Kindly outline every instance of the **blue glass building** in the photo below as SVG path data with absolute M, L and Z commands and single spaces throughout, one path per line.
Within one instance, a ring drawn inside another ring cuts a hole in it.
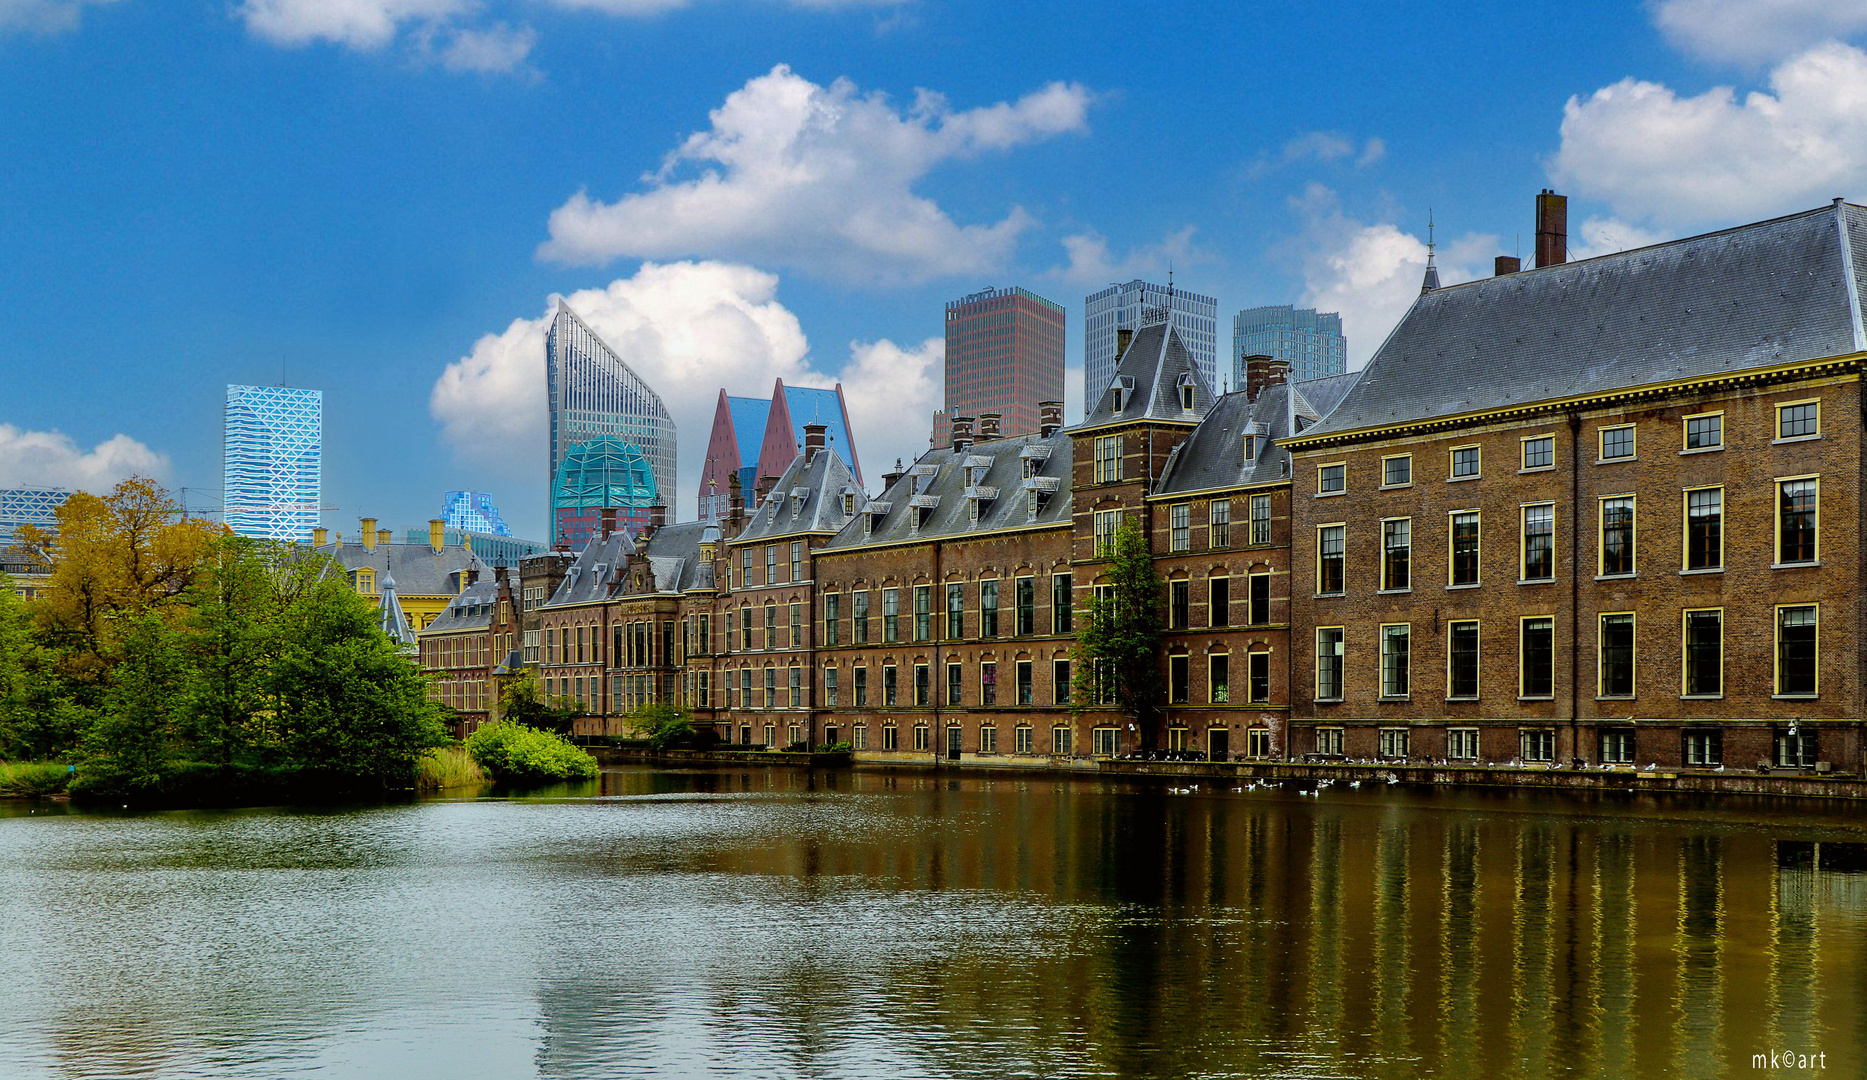
M 322 391 L 296 388 L 228 385 L 226 397 L 224 435 L 223 521 L 238 535 L 291 542 L 307 541 L 320 520 L 321 490 Z
M 1217 298 L 1138 280 L 1113 285 L 1085 297 L 1084 318 L 1084 348 L 1085 410 L 1094 404 L 1113 379 L 1119 362 L 1119 332 L 1136 330 L 1143 325 L 1143 316 L 1161 307 L 1170 310 L 1175 331 L 1195 361 L 1202 376 L 1216 394 L 1220 386 L 1216 364 Z
M 70 496 L 71 492 L 61 488 L 19 488 L 15 489 L 0 489 L 0 547 L 13 545 L 19 527 L 30 525 L 49 533 L 56 533 L 56 512 Z
M 1346 373 L 1346 343 L 1339 313 L 1320 313 L 1314 309 L 1298 309 L 1291 305 L 1271 305 L 1241 310 L 1235 315 L 1231 371 L 1234 387 L 1245 385 L 1244 356 L 1264 355 L 1290 362 L 1289 378 L 1295 382 Z
M 545 342 L 549 409 L 549 442 L 550 542 L 587 540 L 602 507 L 617 508 L 619 523 L 645 524 L 648 506 L 667 503 L 675 488 L 676 430 L 671 416 L 658 394 L 561 300 Z M 613 497 L 624 501 L 600 502 Z
M 512 535 L 509 527 L 503 520 L 498 509 L 491 502 L 492 496 L 488 493 L 464 491 L 449 491 L 445 493 L 442 518 L 448 527 L 471 532 L 508 536 Z

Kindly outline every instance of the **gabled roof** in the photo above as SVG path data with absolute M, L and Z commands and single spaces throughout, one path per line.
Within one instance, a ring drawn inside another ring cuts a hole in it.
M 877 501 L 868 504 L 825 545 L 826 550 L 984 533 L 1004 529 L 1067 525 L 1071 520 L 1071 470 L 1073 439 L 1060 430 L 1048 437 L 1031 434 L 976 443 L 957 453 L 950 445 L 928 451 Z M 1039 511 L 1033 518 L 1029 511 L 1029 490 L 1039 491 Z M 975 523 L 971 507 L 976 497 L 979 517 Z M 1027 461 L 1031 462 L 1032 478 L 1024 476 Z
M 447 605 L 439 616 L 419 633 L 424 635 L 489 629 L 491 625 L 498 594 L 497 579 L 488 577 L 471 584 Z
M 1254 403 L 1243 390 L 1222 396 L 1183 443 L 1173 449 L 1154 488 L 1154 495 L 1172 495 L 1285 480 L 1289 477 L 1289 456 L 1280 443 L 1289 433 L 1292 388 L 1283 384 L 1266 387 Z M 1253 461 L 1245 461 L 1243 439 L 1248 433 L 1261 436 Z
M 1867 208 L 1839 203 L 1831 207 L 1610 255 L 1444 287 L 1419 296 L 1333 414 L 1303 435 L 1331 434 L 1479 412 L 1854 353 L 1867 347 L 1861 321 L 1861 298 L 1867 287 Z
M 568 569 L 552 596 L 542 607 L 549 608 L 594 602 L 608 598 L 613 584 L 624 565 L 637 548 L 627 529 L 619 529 L 606 538 L 599 537 L 590 541 Z
M 734 543 L 810 533 L 834 533 L 850 519 L 843 514 L 843 495 L 847 492 L 855 493 L 858 507 L 867 503 L 860 484 L 838 454 L 824 450 L 807 463 L 802 453 L 794 457 L 766 498 L 748 510 L 748 517 L 739 534 L 731 538 Z
M 790 421 L 793 441 L 792 452 L 800 451 L 804 442 L 804 425 L 815 422 L 825 423 L 828 447 L 842 459 L 861 484 L 860 464 L 848 425 L 845 404 L 839 383 L 834 389 L 785 386 L 780 379 L 778 385 L 781 389 L 786 413 Z
M 1294 384 L 1296 395 L 1296 412 L 1312 421 L 1328 416 L 1340 403 L 1359 380 L 1365 368 L 1353 371 L 1300 381 Z
M 465 545 L 447 545 L 437 552 L 427 544 L 376 543 L 371 551 L 359 543 L 333 544 L 312 548 L 318 553 L 329 556 L 347 573 L 366 567 L 375 571 L 379 581 L 393 575 L 400 594 L 408 596 L 451 596 L 456 594 L 453 575 L 469 568 L 486 574 L 486 565 Z
M 768 399 L 727 396 L 726 402 L 738 455 L 738 463 L 740 467 L 756 464 L 771 408 L 772 402 Z
M 1197 362 L 1170 323 L 1162 323 L 1136 330 L 1118 363 L 1115 376 L 1109 385 L 1101 388 L 1080 429 L 1145 420 L 1195 422 L 1213 405 L 1214 395 L 1201 373 Z M 1192 410 L 1182 408 L 1180 385 L 1189 383 L 1194 389 Z M 1120 410 L 1114 408 L 1116 385 L 1122 388 Z
M 700 559 L 700 546 L 710 530 L 717 539 L 717 528 L 709 523 L 691 522 L 658 528 L 647 539 L 638 544 L 638 552 L 645 555 L 655 580 L 655 590 L 661 592 L 681 592 L 712 586 L 711 564 Z

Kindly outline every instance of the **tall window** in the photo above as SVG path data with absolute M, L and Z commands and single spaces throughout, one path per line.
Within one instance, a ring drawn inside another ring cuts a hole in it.
M 754 585 L 753 576 L 754 557 L 753 548 L 741 548 L 741 585 L 747 587 Z
M 1344 632 L 1342 627 L 1320 628 L 1316 631 L 1317 648 L 1316 653 L 1316 695 L 1319 700 L 1340 700 L 1343 694 L 1344 654 Z
M 801 667 L 793 665 L 788 670 L 788 694 L 789 708 L 802 708 Z
M 1268 625 L 1271 621 L 1270 586 L 1272 576 L 1268 573 L 1251 574 L 1248 579 L 1247 620 L 1249 624 L 1255 626 Z
M 962 582 L 946 583 L 946 637 L 953 640 L 962 639 L 964 635 L 964 587 Z
M 1686 495 L 1686 551 L 1685 568 L 1691 570 L 1722 568 L 1722 487 L 1687 490 Z
M 852 591 L 852 642 L 856 644 L 866 644 L 869 640 L 870 627 L 869 622 L 870 595 L 867 589 Z
M 1717 449 L 1723 447 L 1722 430 L 1723 413 L 1714 413 L 1685 417 L 1684 441 L 1686 450 Z
M 839 695 L 839 680 L 838 669 L 834 667 L 824 668 L 824 677 L 823 682 L 825 702 L 828 707 L 835 708 L 840 704 Z M 706 672 L 702 671 L 700 674 L 704 683 Z
M 999 591 L 999 582 L 995 579 L 986 579 L 979 582 L 980 606 L 980 636 L 986 638 L 998 637 Z
M 777 697 L 776 682 L 776 669 L 768 666 L 764 671 L 764 694 L 762 703 L 765 708 L 777 708 L 779 703 Z
M 1253 703 L 1267 703 L 1270 699 L 1270 665 L 1271 653 L 1262 651 L 1247 653 L 1248 667 L 1248 700 Z
M 956 662 L 947 664 L 946 671 L 946 705 L 955 706 L 961 704 L 962 698 L 962 665 Z
M 1169 655 L 1169 702 L 1178 704 L 1187 702 L 1189 695 L 1189 657 L 1183 654 Z
M 1632 697 L 1635 691 L 1635 615 L 1631 613 L 1610 613 L 1599 616 L 1599 680 L 1598 693 L 1603 697 Z
M 853 672 L 853 689 L 854 705 L 859 708 L 866 707 L 868 703 L 867 684 L 867 669 L 863 666 L 856 666 Z
M 777 561 L 776 556 L 777 552 L 776 545 L 766 545 L 764 550 L 765 558 L 765 582 L 769 584 L 777 583 L 776 570 Z
M 882 595 L 882 616 L 883 642 L 888 643 L 899 642 L 899 588 L 885 588 L 880 591 Z
M 1028 636 L 1035 633 L 1035 582 L 1033 577 L 1019 577 L 1014 580 L 1014 636 Z
M 1213 576 L 1208 579 L 1209 590 L 1208 625 L 1214 627 L 1225 627 L 1230 625 L 1229 604 L 1229 577 Z
M 1072 575 L 1067 573 L 1052 574 L 1052 633 L 1065 634 L 1073 632 L 1073 582 Z
M 931 617 L 931 584 L 920 584 L 913 587 L 913 633 L 915 641 L 926 641 L 932 636 Z
M 1190 624 L 1190 582 L 1186 580 L 1177 580 L 1168 582 L 1169 594 L 1169 629 L 1186 629 Z
M 1631 424 L 1601 429 L 1600 434 L 1601 460 L 1616 460 L 1635 457 L 1635 428 Z
M 790 578 L 793 582 L 802 580 L 803 576 L 801 563 L 802 563 L 803 542 L 794 540 L 790 545 Z
M 776 617 L 776 603 L 766 603 L 764 610 L 764 649 L 775 649 L 779 646 Z
M 1250 507 L 1250 543 L 1255 545 L 1260 544 L 1267 544 L 1271 542 L 1271 514 L 1272 502 L 1270 494 L 1259 494 L 1251 496 Z
M 898 703 L 897 670 L 896 665 L 883 665 L 883 700 L 882 704 L 886 707 L 895 707 Z
M 1056 704 L 1068 704 L 1071 699 L 1071 662 L 1067 659 L 1054 659 L 1053 664 L 1053 696 Z
M 1722 610 L 1696 610 L 1684 612 L 1684 694 L 1688 696 L 1716 696 L 1722 694 Z
M 1034 701 L 1033 663 L 1028 660 L 1017 660 L 1015 669 L 1017 705 L 1031 705 Z
M 913 705 L 918 706 L 927 706 L 930 702 L 930 674 L 928 664 L 915 664 L 913 668 Z
M 1122 436 L 1115 435 L 1096 438 L 1094 443 L 1095 455 L 1094 479 L 1097 484 L 1121 480 Z
M 1523 507 L 1522 512 L 1522 579 L 1527 580 L 1545 580 L 1554 578 L 1554 508 L 1553 503 Z
M 1818 608 L 1814 604 L 1777 607 L 1776 676 L 1776 693 L 1780 695 L 1813 695 L 1817 693 L 1817 652 Z
M 1225 499 L 1215 499 L 1208 503 L 1208 527 L 1209 531 L 1208 544 L 1210 548 L 1223 548 L 1229 546 L 1229 521 L 1230 501 Z
M 1229 699 L 1229 658 L 1227 654 L 1219 653 L 1208 656 L 1208 687 L 1209 701 L 1213 703 L 1227 703 Z
M 1522 468 L 1527 471 L 1532 470 L 1545 469 L 1553 467 L 1553 436 L 1540 436 L 1522 440 Z
M 1170 506 L 1170 549 L 1174 552 L 1185 552 L 1190 550 L 1190 504 L 1183 503 Z
M 1476 621 L 1456 621 L 1448 625 L 1448 683 L 1447 696 L 1451 698 L 1476 698 L 1480 691 L 1479 653 L 1480 637 L 1480 624 Z
M 996 705 L 996 662 L 985 662 L 981 664 L 980 683 L 981 705 Z
M 1323 594 L 1341 593 L 1344 589 L 1344 537 L 1345 525 L 1330 525 L 1318 527 L 1318 571 L 1317 592 Z
M 1533 617 L 1520 620 L 1520 694 L 1524 697 L 1548 697 L 1553 695 L 1553 649 L 1554 619 L 1547 617 Z
M 1819 479 L 1806 477 L 1778 482 L 1778 526 L 1777 563 L 1813 562 L 1817 560 Z
M 789 605 L 789 638 L 791 647 L 797 648 L 802 646 L 802 625 L 803 621 L 802 606 L 801 602 L 794 602 Z
M 1449 585 L 1475 585 L 1480 583 L 1480 513 L 1475 511 L 1450 514 L 1450 562 Z
M 1819 434 L 1819 400 L 1777 406 L 1777 439 L 1809 438 Z
M 1119 529 L 1119 511 L 1096 511 L 1093 518 L 1094 532 L 1094 553 L 1096 558 L 1106 558 L 1113 554 L 1114 538 Z
M 1411 519 L 1401 518 L 1383 521 L 1383 546 L 1380 588 L 1385 589 L 1410 589 Z
M 1619 496 L 1600 499 L 1600 567 L 1598 572 L 1603 575 L 1622 575 L 1635 573 L 1635 533 L 1634 524 L 1635 502 L 1633 496 Z
M 1384 625 L 1380 627 L 1381 655 L 1381 694 L 1385 697 L 1405 697 L 1409 694 L 1410 655 L 1410 625 Z
M 824 618 L 823 637 L 825 646 L 835 646 L 840 644 L 840 594 L 831 593 L 824 596 Z

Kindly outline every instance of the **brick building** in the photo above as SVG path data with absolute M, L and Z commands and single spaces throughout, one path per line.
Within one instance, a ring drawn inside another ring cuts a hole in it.
M 518 673 L 519 622 L 508 570 L 500 566 L 490 578 L 472 580 L 415 638 L 421 665 L 430 678 L 429 696 L 454 710 L 453 735 L 462 739 L 493 719 L 504 680 Z M 386 581 L 386 589 L 393 590 L 393 581 Z

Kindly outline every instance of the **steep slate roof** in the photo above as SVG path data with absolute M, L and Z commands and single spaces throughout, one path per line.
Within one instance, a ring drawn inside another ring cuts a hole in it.
M 1300 381 L 1295 384 L 1296 395 L 1295 410 L 1298 415 L 1310 420 L 1316 420 L 1329 415 L 1340 403 L 1361 378 L 1364 369 Z
M 498 592 L 498 581 L 492 578 L 484 578 L 471 585 L 447 605 L 439 616 L 419 633 L 423 636 L 434 634 L 488 629 L 491 625 Z
M 627 529 L 619 529 L 606 538 L 600 537 L 591 541 L 574 561 L 550 599 L 542 607 L 549 608 L 600 601 L 610 597 L 610 587 L 619 571 L 637 548 Z
M 1445 287 L 1419 296 L 1333 414 L 1304 435 L 1325 434 L 1456 415 L 1850 353 L 1867 347 L 1861 321 L 1861 298 L 1867 284 L 1867 209 L 1839 203 L 1830 207 L 1621 253 Z
M 385 576 L 381 583 L 381 595 L 378 610 L 379 627 L 391 638 L 404 645 L 414 643 L 415 637 L 397 595 L 397 587 L 393 576 Z
M 842 512 L 842 496 L 846 489 L 855 493 L 858 510 L 867 501 L 856 478 L 838 455 L 826 449 L 807 464 L 802 453 L 793 459 L 764 501 L 749 509 L 747 521 L 733 542 L 767 539 L 804 533 L 834 533 L 849 520 Z
M 1070 481 L 1073 440 L 1060 430 L 1047 438 L 1035 433 L 977 443 L 958 453 L 949 446 L 930 450 L 877 501 L 869 504 L 825 546 L 826 550 L 977 534 L 1003 529 L 1066 524 L 1072 519 Z M 1034 520 L 1029 516 L 1023 463 L 1027 458 L 1035 462 L 1032 484 L 1041 491 L 1039 511 Z M 981 488 L 993 489 L 995 497 L 982 501 L 978 523 L 971 523 L 967 494 L 975 479 Z M 910 516 L 923 511 L 927 519 L 915 530 Z M 983 466 L 984 476 L 967 476 L 969 471 Z M 871 519 L 865 536 L 863 518 Z
M 362 568 L 375 569 L 379 581 L 393 575 L 401 595 L 447 596 L 455 594 L 451 576 L 460 570 L 475 569 L 486 575 L 487 566 L 467 546 L 449 545 L 436 552 L 428 544 L 375 544 L 373 550 L 366 550 L 361 543 L 329 544 L 311 549 L 330 557 L 347 572 Z
M 714 526 L 699 521 L 662 527 L 654 531 L 647 540 L 640 543 L 638 550 L 646 556 L 655 578 L 656 590 L 685 592 L 695 588 L 710 587 L 713 581 L 710 563 L 704 563 L 699 556 L 700 544 L 708 530 L 717 531 Z
M 1165 322 L 1137 330 L 1118 363 L 1115 377 L 1109 385 L 1098 389 L 1092 410 L 1078 429 L 1141 420 L 1195 421 L 1213 405 L 1214 394 L 1200 373 L 1198 365 L 1171 324 Z M 1189 379 L 1195 386 L 1192 411 L 1182 409 L 1178 389 L 1183 379 Z M 1123 394 L 1122 410 L 1113 411 L 1110 387 L 1125 380 L 1129 390 Z
M 1291 387 L 1275 385 L 1265 388 L 1256 402 L 1249 401 L 1245 390 L 1222 396 L 1186 440 L 1172 450 L 1153 492 L 1162 495 L 1185 493 L 1283 480 L 1289 478 L 1289 455 L 1279 444 L 1289 433 Z M 1271 443 L 1258 451 L 1254 461 L 1246 463 L 1243 452 L 1243 436 L 1248 433 L 1267 435 Z

